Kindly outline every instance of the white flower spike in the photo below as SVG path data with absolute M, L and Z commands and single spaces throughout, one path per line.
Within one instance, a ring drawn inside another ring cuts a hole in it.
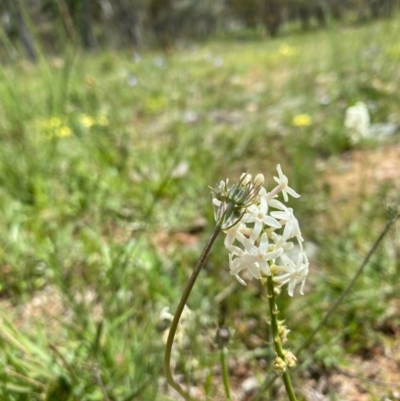
M 269 193 L 263 186 L 265 177 L 259 173 L 254 179 L 248 174 L 242 174 L 239 183 L 228 187 L 228 180 L 222 181 L 213 191 L 215 195 L 213 202 L 216 211 L 215 215 L 217 220 L 222 218 L 222 230 L 226 235 L 224 244 L 229 253 L 229 264 L 230 272 L 241 284 L 246 285 L 246 279 L 261 279 L 267 276 L 272 276 L 275 286 L 279 288 L 287 284 L 289 296 L 293 296 L 296 285 L 301 284 L 300 293 L 302 294 L 305 281 L 308 271 L 308 261 L 302 245 L 303 239 L 298 221 L 294 214 L 293 209 L 287 207 L 277 196 L 282 193 L 283 201 L 287 203 L 289 195 L 295 198 L 300 196 L 295 190 L 289 187 L 287 178 L 283 173 L 279 163 L 277 167 L 278 176 L 273 179 L 279 184 Z M 292 250 L 297 243 L 298 253 L 298 258 L 296 262 L 291 259 Z

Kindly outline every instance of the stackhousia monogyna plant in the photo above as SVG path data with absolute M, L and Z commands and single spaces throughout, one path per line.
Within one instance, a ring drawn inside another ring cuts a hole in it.
M 282 286 L 287 285 L 289 295 L 293 296 L 296 285 L 300 285 L 300 293 L 302 293 L 308 270 L 309 263 L 303 247 L 303 240 L 298 222 L 292 209 L 284 205 L 290 195 L 296 198 L 300 197 L 288 184 L 288 179 L 277 165 L 278 177 L 273 177 L 277 184 L 269 193 L 264 187 L 264 176 L 259 174 L 253 178 L 250 174 L 243 174 L 238 182 L 230 186 L 228 180 L 222 181 L 212 191 L 213 196 L 212 201 L 215 215 L 216 225 L 200 257 L 185 289 L 171 324 L 167 341 L 164 361 L 166 377 L 169 384 L 187 400 L 193 399 L 174 379 L 170 367 L 172 347 L 180 318 L 197 277 L 216 238 L 222 231 L 225 235 L 224 244 L 229 253 L 229 264 L 230 272 L 241 284 L 246 285 L 246 279 L 259 279 L 267 290 L 267 296 L 270 313 L 269 323 L 271 328 L 274 347 L 276 355 L 273 364 L 274 371 L 282 376 L 289 399 L 296 400 L 288 370 L 296 364 L 296 356 L 284 347 L 289 331 L 283 323 L 283 319 L 278 320 L 278 311 L 275 298 L 280 294 Z M 223 368 L 224 382 L 227 398 L 230 399 L 230 394 L 227 376 L 227 370 Z M 283 201 L 278 199 L 281 193 Z M 222 366 L 226 365 L 222 357 Z

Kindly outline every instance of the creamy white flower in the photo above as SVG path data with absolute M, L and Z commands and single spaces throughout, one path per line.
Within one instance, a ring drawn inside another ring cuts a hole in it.
M 245 255 L 230 260 L 230 268 L 231 274 L 238 278 L 238 273 L 245 269 L 249 272 L 252 277 L 256 279 L 260 279 L 261 278 L 260 269 L 259 265 L 254 261 L 249 261 L 246 257 L 246 253 L 243 254 Z
M 288 251 L 294 248 L 294 246 L 293 242 L 287 242 L 282 235 L 280 235 L 274 232 L 271 233 L 271 238 L 273 241 L 275 245 L 275 249 L 282 248 L 283 248 L 284 251 Z
M 284 266 L 276 266 L 277 269 L 284 273 L 283 274 L 275 277 L 272 279 L 276 282 L 281 286 L 282 286 L 288 283 L 288 294 L 292 297 L 296 285 L 301 283 L 300 293 L 303 294 L 303 289 L 304 285 L 308 272 L 308 261 L 304 254 L 305 253 L 300 253 L 298 257 L 297 263 L 295 263 L 285 254 L 281 255 L 280 259 Z
M 288 194 L 296 198 L 300 197 L 300 195 L 296 193 L 293 189 L 289 187 L 288 182 L 288 178 L 284 175 L 280 166 L 278 163 L 277 168 L 277 169 L 279 177 L 274 177 L 274 180 L 279 184 L 271 194 L 276 195 L 272 193 L 276 190 L 278 190 L 278 192 L 282 192 L 285 202 L 289 201 L 288 200 Z
M 253 231 L 250 237 L 250 241 L 254 242 L 259 236 L 262 230 L 264 225 L 271 227 L 278 228 L 282 227 L 280 223 L 274 218 L 268 215 L 268 205 L 266 197 L 262 195 L 259 205 L 251 205 L 247 210 L 243 217 L 242 221 L 245 223 L 254 223 Z
M 230 273 L 235 276 L 239 283 L 243 285 L 247 285 L 245 281 L 237 274 L 233 274 L 232 272 Z M 233 255 L 231 254 L 229 254 L 229 265 L 231 272 L 233 267 Z
M 370 116 L 366 104 L 362 102 L 357 102 L 354 106 L 350 107 L 346 110 L 344 125 L 348 129 L 351 141 L 354 143 L 358 142 L 361 139 L 368 136 L 368 132 L 370 127 Z
M 231 227 L 226 230 L 223 231 L 226 235 L 224 242 L 225 247 L 229 250 L 232 246 L 234 241 L 237 240 L 241 243 L 245 237 L 244 236 L 242 232 L 244 230 L 246 230 L 246 225 L 240 222 L 239 223 Z
M 302 237 L 298 221 L 294 215 L 292 208 L 285 208 L 285 211 L 277 211 L 271 212 L 271 215 L 276 218 L 281 220 L 281 222 L 284 226 L 283 239 L 287 240 L 294 237 L 298 238 L 299 242 L 304 241 Z
M 229 250 L 231 254 L 239 257 L 243 256 L 245 253 L 245 251 L 244 251 L 240 248 L 234 245 L 232 245 Z
M 268 200 L 268 206 L 272 207 L 279 210 L 286 210 L 287 208 L 283 203 L 275 199 L 270 198 L 269 193 L 266 196 Z
M 245 248 L 245 253 L 233 261 L 234 267 L 232 271 L 234 275 L 238 273 L 245 268 L 249 269 L 250 273 L 256 278 L 254 265 L 266 275 L 271 275 L 270 267 L 268 262 L 275 259 L 282 255 L 283 249 L 281 248 L 273 251 L 269 251 L 269 244 L 267 235 L 264 233 L 261 237 L 259 247 L 255 246 L 250 240 L 246 239 L 242 242 Z M 258 278 L 261 278 L 259 271 L 258 273 Z

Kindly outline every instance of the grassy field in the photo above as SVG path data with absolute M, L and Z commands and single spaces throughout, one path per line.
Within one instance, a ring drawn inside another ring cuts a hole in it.
M 304 296 L 281 298 L 280 308 L 290 329 L 289 344 L 295 350 L 321 320 L 326 310 L 345 288 L 386 222 L 385 200 L 394 199 L 399 206 L 399 174 L 396 157 L 390 179 L 369 179 L 362 171 L 356 178 L 361 188 L 345 187 L 346 160 L 361 152 L 378 152 L 384 161 L 386 152 L 398 146 L 399 136 L 383 141 L 371 140 L 352 145 L 343 124 L 345 109 L 358 101 L 367 102 L 373 122 L 400 122 L 400 21 L 396 19 L 363 26 L 284 36 L 275 40 L 257 37 L 215 41 L 168 53 L 105 53 L 89 55 L 67 48 L 61 58 L 42 58 L 37 66 L 17 58 L 0 67 L 0 264 L 1 268 L 0 373 L 0 400 L 57 400 L 176 400 L 164 383 L 162 366 L 165 334 L 160 312 L 167 306 L 173 314 L 182 291 L 214 223 L 208 187 L 227 177 L 236 180 L 243 171 L 264 174 L 269 187 L 278 162 L 301 198 L 291 203 L 301 224 L 312 264 Z M 400 281 L 400 239 L 397 226 L 384 240 L 351 293 L 299 358 L 300 366 L 293 374 L 296 391 L 304 400 L 312 400 L 313 390 L 332 400 L 391 399 L 400 392 L 400 308 L 398 292 Z M 271 352 L 263 290 L 255 281 L 242 288 L 229 273 L 228 256 L 220 239 L 213 249 L 188 304 L 193 313 L 187 340 L 174 356 L 175 370 L 206 399 L 224 399 L 214 336 L 219 325 L 228 326 L 232 335 L 229 351 L 233 392 L 250 401 L 252 394 L 243 395 L 243 382 L 251 377 L 261 384 L 271 373 Z M 355 380 L 339 373 L 363 374 L 356 398 L 342 393 L 341 376 L 351 384 Z M 372 361 L 382 365 L 390 359 L 393 376 L 354 370 Z M 282 398 L 277 387 L 264 391 L 259 400 Z

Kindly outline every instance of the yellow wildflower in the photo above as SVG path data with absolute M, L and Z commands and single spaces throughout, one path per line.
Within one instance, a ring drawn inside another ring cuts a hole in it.
M 89 115 L 85 114 L 80 114 L 78 117 L 79 122 L 86 128 L 91 128 L 95 123 L 95 121 L 93 117 Z
M 306 114 L 299 114 L 295 116 L 292 121 L 292 124 L 297 127 L 301 127 L 310 126 L 312 123 L 312 119 L 310 115 Z
M 64 122 L 61 118 L 53 116 L 47 119 L 39 119 L 34 121 L 33 125 L 35 129 L 39 132 L 44 132 L 49 139 L 55 137 L 64 138 L 72 135 L 72 131 L 70 127 L 64 123 Z
M 72 131 L 69 126 L 63 125 L 54 130 L 55 136 L 59 137 L 60 138 L 67 137 L 71 136 L 72 132 Z
M 284 56 L 292 56 L 296 54 L 297 54 L 297 50 L 293 47 L 289 45 L 285 44 L 284 44 L 279 47 L 279 53 Z

